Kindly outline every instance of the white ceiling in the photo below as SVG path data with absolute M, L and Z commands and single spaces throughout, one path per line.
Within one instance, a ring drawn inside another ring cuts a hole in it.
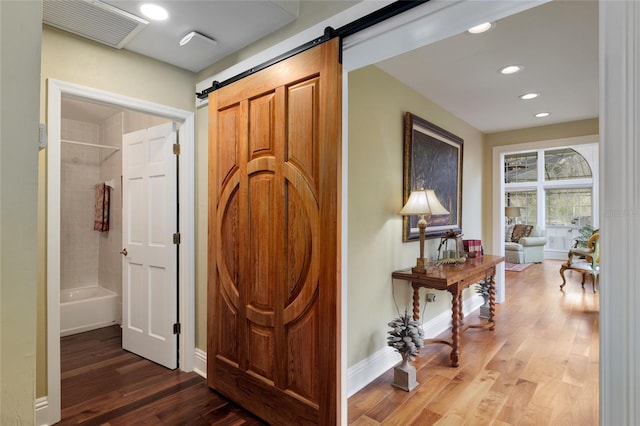
M 382 62 L 379 67 L 424 96 L 483 132 L 488 133 L 598 117 L 598 1 L 553 1 L 498 21 L 493 29 L 481 35 L 464 33 Z M 511 64 L 523 65 L 523 71 L 507 76 L 497 73 L 498 69 Z M 539 92 L 540 97 L 527 101 L 520 100 L 518 96 L 528 92 Z M 546 118 L 535 118 L 534 114 L 545 111 L 552 114 Z
M 499 21 L 491 31 L 480 35 L 464 33 L 382 62 L 379 67 L 445 109 L 486 133 L 598 117 L 598 1 L 560 1 L 556 0 Z M 220 1 L 169 0 L 156 2 L 169 10 L 171 18 L 163 23 L 152 22 L 132 37 L 123 48 L 193 71 L 198 71 L 296 19 L 298 1 L 248 0 Z M 207 45 L 205 51 L 192 52 L 178 46 L 179 39 L 190 31 L 198 31 L 219 41 L 213 50 Z M 108 0 L 105 2 L 139 16 L 138 8 L 142 1 Z M 502 76 L 496 70 L 507 64 L 524 65 L 524 71 L 510 76 Z M 517 96 L 530 91 L 540 92 L 536 100 L 522 101 Z M 543 119 L 534 118 L 534 114 L 542 111 L 551 112 L 550 116 Z
M 121 30 L 115 25 L 120 22 L 117 12 L 123 11 L 149 22 L 140 29 L 137 29 L 122 47 L 127 50 L 133 51 L 191 71 L 197 72 L 295 20 L 298 14 L 298 0 L 155 0 L 151 1 L 123 0 L 44 0 L 44 22 L 65 29 L 80 35 L 91 34 L 96 41 L 108 40 L 116 35 L 109 32 Z M 151 3 L 161 6 L 167 10 L 169 18 L 163 21 L 154 21 L 147 18 L 140 12 L 140 6 L 145 3 Z M 214 44 L 195 41 L 182 46 L 179 45 L 180 40 L 191 31 L 195 31 L 218 42 Z M 117 10 L 109 9 L 110 5 Z

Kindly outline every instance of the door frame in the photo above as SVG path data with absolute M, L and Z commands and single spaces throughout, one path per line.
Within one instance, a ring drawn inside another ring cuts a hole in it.
M 47 415 L 49 425 L 58 422 L 61 417 L 60 370 L 60 312 L 59 305 L 60 283 L 60 200 L 61 160 L 60 133 L 61 129 L 61 103 L 63 95 L 71 96 L 82 100 L 93 101 L 113 106 L 167 118 L 181 123 L 179 134 L 181 149 L 178 159 L 179 169 L 179 195 L 180 211 L 179 224 L 182 236 L 178 257 L 179 271 L 179 320 L 181 324 L 181 332 L 178 343 L 179 357 L 178 369 L 185 371 L 193 371 L 195 356 L 195 157 L 195 113 L 125 96 L 54 79 L 48 79 L 47 125 L 48 129 L 47 158 L 47 231 L 46 278 L 47 296 Z

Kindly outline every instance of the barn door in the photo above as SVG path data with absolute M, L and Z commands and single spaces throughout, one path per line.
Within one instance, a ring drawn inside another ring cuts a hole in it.
M 270 423 L 288 425 L 319 424 L 337 424 L 339 413 L 340 296 L 339 245 L 340 220 L 339 216 L 341 143 L 341 70 L 338 60 L 338 39 L 323 44 L 212 93 L 209 102 L 209 211 L 208 382 L 210 386 Z

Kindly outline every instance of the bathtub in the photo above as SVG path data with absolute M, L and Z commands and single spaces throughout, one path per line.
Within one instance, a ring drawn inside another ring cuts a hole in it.
M 60 333 L 61 337 L 91 330 L 115 324 L 120 323 L 121 314 L 120 297 L 115 293 L 105 288 L 97 286 L 60 290 Z

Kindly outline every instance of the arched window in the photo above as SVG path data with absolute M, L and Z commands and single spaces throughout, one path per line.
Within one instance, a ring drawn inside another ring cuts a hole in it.
M 545 162 L 545 180 L 550 181 L 568 179 L 575 179 L 592 178 L 592 173 L 591 168 L 586 160 L 582 155 L 571 148 L 548 150 L 544 152 Z
M 520 207 L 520 216 L 515 218 L 516 222 L 536 225 L 547 237 L 546 251 L 566 252 L 573 244 L 581 228 L 592 226 L 598 221 L 594 219 L 594 179 L 592 167 L 589 161 L 582 153 L 592 156 L 595 148 L 582 146 L 576 149 L 568 147 L 537 150 L 506 154 L 504 158 L 505 206 Z

